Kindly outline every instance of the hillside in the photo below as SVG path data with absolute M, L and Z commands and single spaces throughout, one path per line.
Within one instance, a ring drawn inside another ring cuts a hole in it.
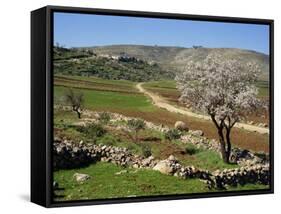
M 55 68 L 56 72 L 65 72 L 62 68 L 69 67 L 73 72 L 82 74 L 86 73 L 92 75 L 104 78 L 108 75 L 113 75 L 115 79 L 126 79 L 136 81 L 142 81 L 174 78 L 176 72 L 181 71 L 187 62 L 190 60 L 196 61 L 205 59 L 209 54 L 217 52 L 221 54 L 227 58 L 236 59 L 246 62 L 252 61 L 258 63 L 263 71 L 259 79 L 268 81 L 269 63 L 269 56 L 264 54 L 249 50 L 245 50 L 232 48 L 211 48 L 197 47 L 193 48 L 173 47 L 152 46 L 136 45 L 110 45 L 108 46 L 88 47 L 84 47 L 69 49 L 56 50 L 55 55 L 56 64 Z M 74 57 L 71 59 L 71 54 Z M 58 60 L 61 62 L 57 64 Z M 76 65 L 78 62 L 79 66 Z
M 121 79 L 125 80 L 138 81 L 138 82 L 145 81 L 165 79 L 169 79 L 174 78 L 173 73 L 167 71 L 162 68 L 156 63 L 151 63 L 136 57 L 126 55 L 118 56 L 105 55 L 101 54 L 97 54 L 93 51 L 89 51 L 73 49 L 58 48 L 54 48 L 54 74 L 73 75 L 90 76 L 94 76 L 105 79 L 110 79 L 117 80 Z

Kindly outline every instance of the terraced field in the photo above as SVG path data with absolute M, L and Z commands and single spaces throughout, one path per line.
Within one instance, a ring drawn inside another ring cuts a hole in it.
M 206 137 L 213 139 L 217 139 L 217 132 L 212 123 L 208 121 L 203 121 L 199 119 L 185 116 L 178 114 L 169 112 L 165 110 L 155 107 L 147 97 L 137 91 L 133 82 L 120 80 L 105 80 L 93 77 L 86 77 L 64 76 L 59 75 L 54 77 L 55 91 L 54 97 L 56 102 L 60 103 L 60 99 L 68 87 L 71 87 L 84 93 L 85 101 L 85 108 L 97 111 L 107 111 L 119 113 L 127 116 L 138 117 L 159 124 L 164 124 L 173 127 L 176 121 L 180 120 L 186 122 L 190 129 L 199 129 L 204 131 Z M 263 135 L 256 133 L 252 133 L 242 130 L 234 128 L 231 138 L 233 142 L 236 146 L 254 151 L 260 151 L 269 152 L 269 144 L 268 146 L 269 139 L 268 135 Z M 165 93 L 169 95 L 177 93 L 175 89 L 175 83 L 172 81 L 164 81 L 166 82 L 147 83 L 146 85 L 150 91 L 154 87 L 161 92 L 164 97 Z
M 176 82 L 172 80 L 166 80 L 164 81 L 157 81 L 147 82 L 141 85 L 145 88 L 145 89 L 159 95 L 160 96 L 164 98 L 171 104 L 177 106 L 185 107 L 185 105 L 184 105 L 178 101 L 180 94 L 176 88 Z M 268 124 L 269 122 L 269 116 L 268 111 L 267 111 L 263 109 L 261 110 L 257 110 L 260 112 L 257 114 L 249 114 L 246 119 L 245 122 L 250 121 L 252 121 L 257 124 L 259 123 L 263 123 Z M 264 100 L 264 102 L 269 102 L 269 82 L 267 81 L 259 81 L 255 84 L 258 89 L 259 94 L 258 95 L 260 99 Z

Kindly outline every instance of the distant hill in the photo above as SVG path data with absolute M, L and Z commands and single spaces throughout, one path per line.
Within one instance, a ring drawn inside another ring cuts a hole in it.
M 173 78 L 176 72 L 180 72 L 188 61 L 192 59 L 195 61 L 204 59 L 211 53 L 218 52 L 227 58 L 238 59 L 244 62 L 252 61 L 258 63 L 262 69 L 262 73 L 260 77 L 261 80 L 268 80 L 269 76 L 269 56 L 264 54 L 249 50 L 230 48 L 206 48 L 199 46 L 195 46 L 194 48 L 174 47 L 156 46 L 134 45 L 108 45 L 110 46 L 87 47 L 83 47 L 71 49 L 71 51 L 79 57 L 83 56 L 83 54 L 87 54 L 93 56 L 117 57 L 120 56 L 135 58 L 141 62 L 145 63 L 145 70 L 138 69 L 136 72 L 138 77 L 134 81 L 151 79 L 152 80 Z M 119 66 L 128 68 L 128 72 L 131 68 L 128 62 L 126 63 L 122 62 Z M 150 74 L 147 70 L 151 69 Z M 120 78 L 122 72 L 120 69 Z M 140 76 L 142 75 L 146 76 L 143 78 Z M 150 78 L 149 75 L 153 75 Z M 138 62 L 134 65 L 138 64 Z
M 161 67 L 156 63 L 149 62 L 145 60 L 136 57 L 123 54 L 124 55 L 119 55 L 97 54 L 96 52 L 89 50 L 68 49 L 62 48 L 54 48 L 54 73 L 56 74 L 73 75 L 94 76 L 106 79 L 119 79 L 135 81 L 139 82 L 146 81 L 165 79 L 170 79 L 174 78 L 174 73 L 166 70 Z

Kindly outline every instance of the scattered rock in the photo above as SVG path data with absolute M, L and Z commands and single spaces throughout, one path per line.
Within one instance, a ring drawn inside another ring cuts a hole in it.
M 186 124 L 187 123 L 185 123 L 182 121 L 176 121 L 175 126 L 174 127 L 179 130 L 182 131 L 188 131 L 189 130 Z
M 195 130 L 191 132 L 192 135 L 199 136 L 203 136 L 204 134 L 205 133 L 201 130 Z
M 92 177 L 87 174 L 77 173 L 76 172 L 73 176 L 76 181 L 79 182 L 85 182 L 85 181 L 90 179 Z
M 123 174 L 128 173 L 128 170 L 122 170 L 120 171 L 115 173 L 115 175 L 119 175 Z

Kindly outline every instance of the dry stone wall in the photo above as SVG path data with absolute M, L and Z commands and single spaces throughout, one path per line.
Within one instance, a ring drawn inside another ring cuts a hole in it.
M 212 173 L 207 170 L 199 169 L 193 166 L 183 166 L 177 161 L 175 157 L 171 155 L 167 160 L 156 160 L 151 156 L 147 158 L 140 156 L 131 154 L 126 148 L 121 148 L 112 146 L 100 145 L 86 144 L 82 142 L 76 144 L 70 141 L 58 139 L 56 139 L 53 148 L 53 164 L 55 170 L 60 169 L 78 168 L 98 161 L 109 162 L 125 167 L 142 168 L 148 168 L 159 171 L 164 174 L 176 176 L 184 179 L 193 178 L 199 178 L 206 182 L 209 188 L 217 188 L 222 189 L 228 186 L 237 186 L 238 184 L 255 183 L 268 184 L 270 179 L 269 169 L 270 169 L 268 164 L 262 164 L 242 167 L 237 169 L 228 169 L 221 171 L 216 171 Z

